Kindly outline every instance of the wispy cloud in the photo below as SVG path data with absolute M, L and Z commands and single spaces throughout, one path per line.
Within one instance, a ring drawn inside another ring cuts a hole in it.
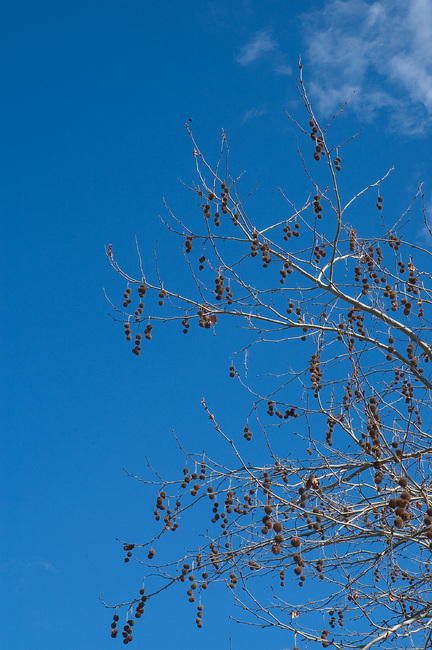
M 426 225 L 423 225 L 418 231 L 416 235 L 416 241 L 420 247 L 421 246 L 430 249 L 432 244 L 432 236 L 430 231 Z
M 285 55 L 281 52 L 277 42 L 268 30 L 261 30 L 256 32 L 253 38 L 241 48 L 240 52 L 236 59 L 241 66 L 246 66 L 264 57 L 268 58 L 272 65 L 275 73 L 284 75 L 291 74 L 291 67 L 287 64 Z
M 248 110 L 247 110 L 243 117 L 243 122 L 259 117 L 265 114 L 266 114 L 267 111 L 263 109 L 252 108 Z
M 6 562 L 0 563 L 0 573 L 17 574 L 38 569 L 42 569 L 51 573 L 58 573 L 58 570 L 50 563 L 41 558 L 37 558 L 33 560 L 10 559 Z
M 417 241 L 420 245 L 430 249 L 432 246 L 432 199 L 428 199 L 430 200 L 424 205 L 425 211 L 425 219 L 426 223 L 420 228 L 417 234 Z
M 291 66 L 287 63 L 286 62 L 286 58 L 283 54 L 278 57 L 279 60 L 275 61 L 274 64 L 274 71 L 276 74 L 285 75 L 290 75 L 292 74 L 292 70 Z
M 242 47 L 239 55 L 236 60 L 242 65 L 247 65 L 260 58 L 266 53 L 274 51 L 277 46 L 276 42 L 267 31 L 261 30 L 256 33 L 252 39 L 252 40 Z
M 378 109 L 385 108 L 390 112 L 391 126 L 405 133 L 416 134 L 422 133 L 432 122 L 432 5 L 430 0 L 378 0 L 374 2 L 363 0 L 329 0 L 323 9 L 307 15 L 304 20 L 304 31 L 307 41 L 307 53 L 313 78 L 313 90 L 323 111 L 329 112 L 335 110 L 357 90 L 353 106 L 365 116 L 372 119 Z

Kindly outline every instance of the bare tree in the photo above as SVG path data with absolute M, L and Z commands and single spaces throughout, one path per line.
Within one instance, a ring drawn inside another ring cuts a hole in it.
M 137 356 L 160 325 L 178 321 L 190 337 L 194 326 L 217 331 L 222 319 L 246 323 L 244 349 L 271 344 L 263 369 L 270 381 L 250 380 L 234 364 L 228 369 L 232 381 L 240 381 L 251 398 L 250 412 L 245 414 L 244 443 L 235 432 L 223 430 L 211 408 L 202 400 L 212 426 L 227 442 L 228 456 L 220 460 L 182 450 L 187 463 L 180 478 L 139 478 L 159 485 L 154 516 L 162 524 L 158 536 L 141 544 L 125 542 L 126 562 L 134 555 L 145 569 L 146 585 L 126 603 L 117 604 L 111 635 L 119 635 L 117 608 L 127 608 L 127 622 L 122 632 L 124 644 L 132 640 L 132 624 L 143 615 L 146 602 L 183 582 L 191 603 L 198 602 L 196 625 L 202 627 L 205 590 L 216 582 L 226 582 L 247 623 L 280 628 L 292 632 L 292 648 L 304 643 L 365 650 L 369 648 L 432 648 L 432 616 L 430 558 L 432 547 L 431 427 L 430 318 L 431 295 L 430 252 L 403 237 L 410 232 L 408 216 L 416 198 L 426 225 L 422 188 L 396 223 L 387 224 L 383 216 L 385 175 L 345 202 L 339 184 L 342 145 L 328 144 L 336 115 L 324 126 L 318 123 L 307 95 L 300 66 L 298 88 L 310 121 L 306 128 L 288 115 L 308 141 L 306 155 L 299 153 L 310 189 L 303 205 L 295 206 L 286 195 L 286 218 L 259 228 L 247 217 L 239 179 L 230 176 L 225 133 L 216 166 L 208 164 L 187 124 L 196 163 L 197 184 L 190 188 L 198 197 L 202 210 L 201 231 L 193 231 L 170 211 L 165 225 L 180 238 L 193 282 L 191 290 L 180 292 L 163 279 L 157 265 L 153 278 L 145 273 L 137 245 L 141 275 L 133 279 L 116 263 L 111 245 L 106 252 L 111 266 L 127 283 L 122 307 L 111 303 Z M 192 553 L 180 547 L 173 561 L 157 564 L 157 540 L 180 525 L 188 525 L 192 543 L 196 532 L 196 548 Z M 365 236 L 366 223 L 353 226 L 345 219 L 355 200 L 373 195 L 368 207 L 378 215 L 371 235 Z M 303 587 L 301 605 L 284 595 L 284 585 L 292 581 Z M 187 524 L 189 515 L 208 504 L 212 522 Z M 266 440 L 267 461 L 257 464 L 252 448 L 258 436 Z M 271 598 L 261 598 L 260 585 L 271 586 Z M 144 306 L 155 293 L 158 304 L 152 311 Z M 284 374 L 279 371 L 282 355 L 286 358 Z M 327 625 L 321 628 L 323 612 Z

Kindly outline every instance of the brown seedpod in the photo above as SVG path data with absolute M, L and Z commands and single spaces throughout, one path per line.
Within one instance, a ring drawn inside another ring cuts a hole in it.
M 383 479 L 383 475 L 382 472 L 376 472 L 375 476 L 374 477 L 374 481 L 377 485 L 381 483 Z
M 151 548 L 149 551 L 148 555 L 148 559 L 152 559 L 155 556 L 156 552 L 155 550 Z
M 301 541 L 299 537 L 295 536 L 293 536 L 290 541 L 292 546 L 295 547 L 300 547 L 301 543 Z

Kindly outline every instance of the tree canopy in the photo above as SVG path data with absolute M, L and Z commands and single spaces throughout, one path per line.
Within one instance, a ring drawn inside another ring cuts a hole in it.
M 430 251 L 420 245 L 415 231 L 428 226 L 421 184 L 411 203 L 396 214 L 386 212 L 386 181 L 391 169 L 347 199 L 343 178 L 355 176 L 357 170 L 344 167 L 343 152 L 357 135 L 339 142 L 337 124 L 344 107 L 325 124 L 317 120 L 307 94 L 300 64 L 298 86 L 307 118 L 288 117 L 300 131 L 299 160 L 305 172 L 304 202 L 296 206 L 285 188 L 279 189 L 286 208 L 274 210 L 273 197 L 268 198 L 264 215 L 250 216 L 254 193 L 243 196 L 242 178 L 230 171 L 228 139 L 224 132 L 216 165 L 210 165 L 187 124 L 196 167 L 196 183 L 186 188 L 196 195 L 198 219 L 180 217 L 168 207 L 164 223 L 181 245 L 185 272 L 163 275 L 163 261 L 142 259 L 137 241 L 140 274 L 134 277 L 116 262 L 114 246 L 107 247 L 108 262 L 126 283 L 123 302 L 110 301 L 136 356 L 164 328 L 179 327 L 191 338 L 198 327 L 218 335 L 218 329 L 241 327 L 242 344 L 227 370 L 227 381 L 238 382 L 250 399 L 242 432 L 222 425 L 208 398 L 201 401 L 215 435 L 226 441 L 226 455 L 216 458 L 181 447 L 185 463 L 178 476 L 163 476 L 155 459 L 150 459 L 149 475 L 138 479 L 157 485 L 153 514 L 159 528 L 150 539 L 124 542 L 125 562 L 137 558 L 144 585 L 115 608 L 111 634 L 129 644 L 155 598 L 163 599 L 167 588 L 182 591 L 195 609 L 197 627 L 205 626 L 206 591 L 223 582 L 234 600 L 233 618 L 251 625 L 278 627 L 288 632 L 292 647 L 379 648 L 427 648 L 431 642 L 430 558 L 432 549 L 431 439 L 431 296 Z M 163 535 L 172 535 L 170 557 L 158 557 L 158 542 Z M 180 527 L 187 529 L 188 547 L 176 544 L 175 530 Z M 353 210 L 357 204 L 375 218 L 360 218 Z M 119 623 L 120 611 L 125 610 L 125 625 Z

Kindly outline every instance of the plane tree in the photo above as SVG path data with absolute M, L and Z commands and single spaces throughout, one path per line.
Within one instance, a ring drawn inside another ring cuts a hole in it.
M 206 399 L 202 403 L 214 432 L 226 441 L 227 456 L 216 458 L 181 448 L 185 461 L 177 476 L 163 476 L 158 472 L 139 479 L 155 485 L 155 503 L 148 506 L 160 528 L 152 539 L 124 543 L 125 560 L 138 559 L 144 583 L 126 602 L 106 605 L 115 609 L 110 634 L 128 644 L 153 598 L 163 599 L 167 589 L 181 589 L 196 610 L 195 625 L 203 627 L 206 593 L 217 583 L 225 583 L 241 615 L 232 617 L 252 625 L 275 626 L 287 631 L 293 647 L 379 648 L 427 648 L 432 642 L 432 615 L 430 561 L 432 548 L 431 423 L 431 253 L 416 242 L 414 226 L 428 229 L 421 184 L 411 204 L 392 217 L 385 212 L 386 181 L 391 169 L 346 200 L 343 177 L 356 172 L 343 167 L 343 151 L 352 141 L 338 142 L 337 114 L 326 124 L 318 122 L 307 94 L 300 64 L 298 86 L 307 118 L 301 122 L 287 114 L 303 138 L 297 152 L 306 177 L 303 205 L 295 205 L 286 190 L 280 190 L 286 208 L 276 220 L 271 196 L 266 214 L 256 224 L 248 214 L 242 192 L 242 178 L 231 175 L 227 138 L 224 132 L 217 164 L 209 164 L 187 124 L 196 167 L 196 183 L 188 188 L 197 196 L 199 228 L 167 209 L 166 226 L 177 237 L 186 263 L 183 285 L 181 273 L 165 278 L 158 263 L 142 259 L 137 242 L 140 275 L 133 277 L 117 263 L 112 245 L 105 251 L 110 264 L 125 282 L 123 303 L 110 300 L 115 320 L 119 321 L 136 356 L 161 328 L 180 327 L 191 338 L 198 327 L 217 334 L 218 328 L 244 325 L 244 350 L 263 349 L 261 377 L 248 377 L 241 364 L 227 367 L 227 381 L 239 382 L 251 400 L 242 432 L 223 427 Z M 163 535 L 172 535 L 179 526 L 186 528 L 191 552 L 171 539 L 172 559 L 158 560 L 157 545 Z M 348 221 L 360 199 L 370 217 Z M 266 455 L 253 453 L 257 439 L 264 443 Z M 300 586 L 294 599 L 289 584 Z M 123 608 L 126 624 L 118 622 Z

